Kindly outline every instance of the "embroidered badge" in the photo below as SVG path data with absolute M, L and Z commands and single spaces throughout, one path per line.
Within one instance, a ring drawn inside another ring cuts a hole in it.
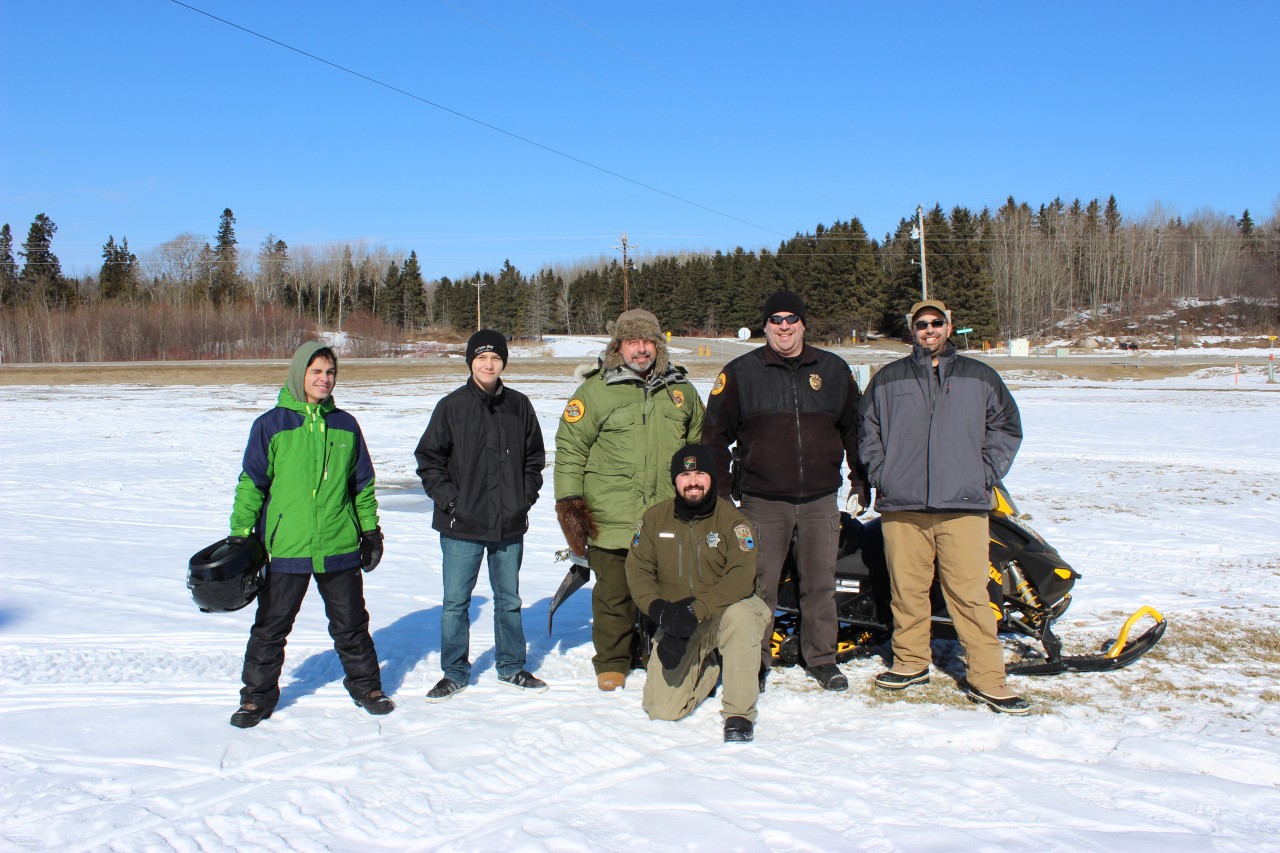
M 716 531 L 712 531 L 707 534 L 706 539 L 707 545 L 712 548 L 718 548 L 720 541 L 720 534 Z
M 692 455 L 683 458 L 682 463 L 682 467 L 684 471 L 697 471 L 697 457 Z
M 726 384 L 727 380 L 725 373 L 721 372 L 717 377 L 710 392 L 712 396 L 720 394 L 723 390 Z
M 734 526 L 734 534 L 737 539 L 740 550 L 747 552 L 754 550 L 755 546 L 754 538 L 751 527 L 745 522 L 740 522 Z
M 682 408 L 685 398 L 683 392 L 679 390 L 672 390 L 672 400 L 677 408 Z
M 815 373 L 809 375 L 809 384 L 814 391 L 820 390 L 822 386 L 822 381 L 821 376 Z
M 563 416 L 564 420 L 569 423 L 575 423 L 581 420 L 585 414 L 585 404 L 581 399 L 573 398 L 567 404 Z

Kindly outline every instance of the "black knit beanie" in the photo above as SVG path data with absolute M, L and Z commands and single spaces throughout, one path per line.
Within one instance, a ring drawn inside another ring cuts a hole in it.
M 764 322 L 767 323 L 769 317 L 775 314 L 797 314 L 807 327 L 807 310 L 803 299 L 797 294 L 788 290 L 782 290 L 774 293 L 765 302 L 763 313 Z
M 703 445 L 687 445 L 676 452 L 673 456 L 671 463 L 671 477 L 673 484 L 680 473 L 690 471 L 698 471 L 707 473 L 712 478 L 712 492 L 715 488 L 715 473 L 714 460 L 710 447 Z
M 506 338 L 499 332 L 493 330 L 485 329 L 476 332 L 469 338 L 466 348 L 466 362 L 469 369 L 476 355 L 487 352 L 494 352 L 499 355 L 505 368 L 508 360 L 508 350 Z

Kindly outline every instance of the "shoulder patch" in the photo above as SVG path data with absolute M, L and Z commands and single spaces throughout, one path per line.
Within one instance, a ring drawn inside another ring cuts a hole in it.
M 724 390 L 727 380 L 726 374 L 722 371 L 717 377 L 710 392 L 712 396 L 718 395 Z
M 739 522 L 734 526 L 733 531 L 738 543 L 740 550 L 747 552 L 754 550 L 755 546 L 753 532 L 750 526 L 747 522 Z
M 682 408 L 685 400 L 684 394 L 681 390 L 673 389 L 671 395 L 673 402 L 677 408 Z
M 575 423 L 581 420 L 585 415 L 585 404 L 580 398 L 573 398 L 567 404 L 563 414 L 563 419 L 569 423 Z

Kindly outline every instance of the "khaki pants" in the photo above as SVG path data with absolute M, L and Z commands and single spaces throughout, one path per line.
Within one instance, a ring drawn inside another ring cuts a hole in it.
M 686 716 L 709 695 L 723 674 L 721 717 L 742 716 L 754 722 L 757 716 L 756 703 L 759 693 L 759 640 L 772 621 L 772 613 L 760 598 L 754 595 L 728 607 L 721 615 L 699 625 L 679 665 L 674 670 L 663 669 L 655 644 L 663 636 L 660 630 L 649 659 L 642 704 L 650 719 L 678 720 Z M 723 673 L 713 654 L 716 649 L 720 651 Z
M 883 512 L 882 522 L 892 595 L 894 671 L 910 674 L 930 667 L 931 607 L 928 594 L 936 569 L 946 605 L 964 650 L 968 681 L 971 687 L 998 698 L 1011 695 L 1006 684 L 1003 651 L 996 634 L 997 618 L 988 594 L 989 558 L 989 524 L 987 516 L 964 513 Z

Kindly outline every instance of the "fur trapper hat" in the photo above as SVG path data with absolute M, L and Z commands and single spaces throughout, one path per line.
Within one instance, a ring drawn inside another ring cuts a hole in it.
M 632 309 L 621 314 L 613 324 L 612 337 L 606 349 L 604 360 L 605 370 L 613 370 L 625 364 L 620 351 L 621 341 L 642 339 L 652 341 L 655 346 L 656 354 L 652 375 L 660 375 L 666 372 L 669 362 L 667 342 L 655 315 L 645 309 Z

